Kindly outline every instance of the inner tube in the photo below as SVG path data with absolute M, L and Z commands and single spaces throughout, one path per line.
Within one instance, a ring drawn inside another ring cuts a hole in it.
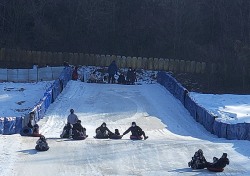
M 223 172 L 225 170 L 222 168 L 215 168 L 209 167 L 207 168 L 209 171 L 216 172 Z
M 142 140 L 143 139 L 142 136 L 132 136 L 131 134 L 130 139 L 133 140 Z
M 25 127 L 21 129 L 20 134 L 22 136 L 32 136 L 33 132 L 32 128 L 26 127 Z

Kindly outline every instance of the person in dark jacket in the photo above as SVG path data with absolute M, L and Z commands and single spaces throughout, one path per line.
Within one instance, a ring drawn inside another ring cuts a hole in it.
M 215 157 L 214 156 L 214 160 L 213 163 L 211 163 L 207 162 L 207 168 L 210 169 L 219 169 L 223 170 L 226 165 L 229 165 L 229 159 L 227 157 L 227 153 L 223 153 L 223 154 L 220 159 L 219 159 Z
M 207 164 L 207 162 L 203 154 L 203 152 L 200 148 L 196 153 L 195 151 L 194 157 L 193 155 L 192 159 L 188 164 L 188 166 L 192 168 L 193 169 L 202 169 L 206 168 Z
M 49 147 L 45 137 L 43 136 L 41 136 L 40 139 L 38 139 L 36 143 L 37 145 L 35 147 L 36 150 L 41 151 L 46 151 L 50 148 Z
M 115 129 L 115 133 L 116 135 L 120 135 L 120 133 L 118 129 Z
M 109 138 L 111 134 L 113 134 L 107 127 L 105 121 L 101 126 L 96 129 L 96 138 L 102 139 Z
M 125 77 L 123 73 L 122 72 L 119 76 L 117 82 L 118 80 L 118 84 L 126 84 L 126 82 Z
M 88 137 L 88 135 L 86 135 L 86 128 L 84 128 L 81 124 L 81 120 L 77 120 L 77 122 L 73 127 L 72 132 L 73 130 L 73 139 L 77 139 L 76 140 L 80 139 L 84 139 Z
M 127 79 L 127 84 L 134 84 L 136 79 L 136 73 L 134 69 L 133 71 L 131 67 L 129 67 L 127 74 L 126 81 Z
M 132 135 L 130 136 L 133 137 L 135 139 L 140 139 L 143 134 L 144 140 L 145 140 L 149 137 L 147 136 L 146 136 L 144 131 L 138 126 L 137 126 L 135 122 L 132 122 L 132 126 L 127 129 L 123 134 L 124 135 L 125 135 L 131 131 Z
M 64 126 L 62 134 L 59 136 L 62 138 L 69 138 L 70 136 L 70 130 L 72 129 L 72 125 L 69 123 L 68 123 Z
M 115 80 L 114 75 L 117 74 L 118 67 L 117 66 L 115 61 L 111 61 L 113 62 L 109 65 L 108 70 L 108 75 L 109 73 L 108 79 L 108 83 L 115 83 Z

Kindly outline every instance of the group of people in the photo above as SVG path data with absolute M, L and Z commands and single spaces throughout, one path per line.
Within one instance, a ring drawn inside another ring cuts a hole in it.
M 122 72 L 119 76 L 117 80 L 118 84 L 134 84 L 136 80 L 136 73 L 135 68 L 133 71 L 132 67 L 129 67 L 128 71 L 127 72 L 126 79 L 125 76 Z M 118 68 L 115 61 L 111 61 L 113 62 L 109 65 L 108 70 L 108 75 L 109 73 L 108 79 L 108 83 L 115 83 L 115 77 L 113 76 L 117 75 Z
M 229 159 L 227 157 L 227 153 L 223 153 L 221 157 L 222 158 L 213 157 L 213 162 L 207 162 L 203 154 L 203 152 L 200 148 L 198 151 L 197 150 L 189 163 L 188 161 L 188 166 L 192 168 L 193 169 L 202 169 L 206 168 L 211 171 L 220 172 L 222 172 L 226 166 L 227 165 L 229 164 Z
M 100 139 L 104 139 L 108 138 L 113 139 L 120 139 L 125 135 L 130 132 L 133 134 L 129 137 L 134 140 L 139 139 L 137 140 L 143 139 L 143 137 L 145 141 L 148 137 L 149 136 L 146 136 L 144 131 L 138 126 L 137 126 L 135 122 L 132 122 L 132 126 L 130 127 L 121 135 L 118 129 L 115 129 L 115 132 L 110 131 L 105 122 L 104 122 L 97 128 L 96 129 L 96 134 L 95 138 Z M 62 138 L 71 138 L 77 140 L 82 140 L 88 137 L 88 135 L 86 135 L 86 128 L 84 128 L 81 124 L 81 120 L 79 120 L 73 109 L 70 109 L 70 114 L 67 119 L 67 123 L 64 127 L 62 134 L 59 136 Z
M 96 134 L 93 138 L 100 139 L 121 139 L 125 135 L 130 132 L 132 133 L 129 139 L 136 140 L 142 140 L 142 139 L 146 140 L 148 137 L 142 129 L 133 121 L 131 125 L 124 133 L 120 134 L 119 130 L 116 128 L 114 133 L 108 128 L 105 122 L 95 130 Z M 202 169 L 206 168 L 211 171 L 220 172 L 224 171 L 224 167 L 229 164 L 229 160 L 227 157 L 227 153 L 223 153 L 222 158 L 213 157 L 213 162 L 207 162 L 205 158 L 201 149 L 197 150 L 189 163 L 188 161 L 188 166 L 194 169 Z M 79 120 L 77 115 L 74 113 L 74 109 L 70 109 L 70 113 L 67 119 L 67 124 L 64 126 L 62 134 L 59 136 L 62 138 L 71 138 L 75 140 L 82 140 L 87 138 L 86 129 L 81 124 L 81 120 Z M 32 124 L 34 117 L 34 113 L 30 113 L 30 118 L 28 123 L 26 127 L 32 131 L 36 137 L 40 137 L 36 143 L 35 149 L 41 151 L 48 151 L 49 147 L 47 142 L 45 136 L 39 134 L 39 126 L 36 124 Z

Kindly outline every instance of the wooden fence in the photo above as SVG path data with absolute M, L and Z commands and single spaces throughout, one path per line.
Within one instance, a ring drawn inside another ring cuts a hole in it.
M 64 61 L 66 61 L 73 65 L 82 65 L 103 66 L 107 66 L 114 60 L 115 60 L 119 68 L 124 68 L 131 67 L 137 69 L 159 70 L 164 71 L 171 71 L 175 73 L 195 73 L 202 74 L 206 72 L 207 66 L 206 62 L 200 62 L 185 60 L 158 58 L 136 57 L 124 56 L 108 55 L 90 54 L 78 53 L 56 52 L 34 51 L 15 49 L 10 49 L 0 48 L 0 62 L 5 62 L 12 63 L 20 65 L 31 66 L 34 64 L 41 66 L 49 65 L 52 66 L 58 66 L 62 65 Z M 213 73 L 213 69 L 209 68 L 211 69 Z

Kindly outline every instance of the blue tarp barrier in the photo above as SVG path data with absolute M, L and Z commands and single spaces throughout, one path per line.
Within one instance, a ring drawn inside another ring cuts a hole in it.
M 246 130 L 246 140 L 249 140 L 250 142 L 250 124 L 248 123 L 245 124 Z
M 20 133 L 20 132 L 22 128 L 22 117 L 16 117 L 15 131 L 15 133 Z
M 49 89 L 44 93 L 44 97 L 40 100 L 40 102 L 36 104 L 30 112 L 35 112 L 35 116 L 34 120 L 36 124 L 40 119 L 42 119 L 43 118 L 46 111 L 50 105 L 57 97 L 62 91 L 63 89 L 67 84 L 70 79 L 71 81 L 72 75 L 72 70 L 74 70 L 70 67 L 65 67 L 62 72 L 58 80 L 55 80 L 55 81 Z M 0 134 L 11 134 L 20 133 L 22 129 L 22 124 L 23 118 L 21 117 L 3 117 L 1 118 L 0 119 Z M 24 120 L 28 120 L 29 116 L 30 115 L 26 115 Z
M 196 108 L 196 118 L 195 116 L 196 121 L 203 125 L 204 124 L 203 121 L 205 121 L 206 112 L 205 109 L 197 105 Z
M 157 81 L 162 85 L 175 97 L 181 101 L 183 105 L 184 105 L 186 94 L 188 93 L 187 89 L 183 87 L 180 83 L 179 84 L 175 78 L 174 78 L 169 74 L 165 72 L 159 72 L 157 75 Z
M 192 99 L 189 94 L 187 94 L 185 100 L 185 105 L 184 103 L 185 108 L 189 111 L 192 117 L 196 120 L 196 111 L 197 105 L 196 104 Z
M 223 123 L 216 120 L 215 119 L 213 126 L 213 130 L 214 134 L 221 138 L 227 138 L 227 128 L 228 124 Z
M 43 99 L 42 99 L 44 102 L 45 109 L 46 111 L 52 102 L 52 88 L 48 90 L 47 91 L 44 95 Z
M 53 83 L 52 88 L 52 104 L 61 92 L 62 90 L 62 88 L 61 83 L 59 79 L 58 79 Z
M 181 101 L 184 106 L 186 94 L 188 93 L 187 89 L 183 87 L 180 83 L 177 82 L 176 87 L 175 85 L 175 89 L 174 96 Z
M 15 134 L 16 117 L 6 117 L 4 121 L 4 127 L 3 134 L 7 135 L 14 134 Z
M 233 139 L 250 140 L 250 124 L 246 123 L 242 124 L 228 124 L 220 122 L 215 120 L 215 117 L 211 114 L 204 108 L 197 105 L 195 101 L 192 99 L 188 93 L 188 91 L 169 74 L 165 72 L 158 72 L 157 77 L 157 82 L 164 86 L 171 94 L 182 102 L 185 107 L 190 113 L 193 118 L 198 122 L 203 125 L 206 130 L 216 135 L 221 138 Z
M 3 134 L 4 126 L 4 117 L 0 117 L 0 134 Z
M 248 133 L 247 129 L 247 125 L 244 123 L 239 123 L 237 124 L 232 124 L 228 125 L 227 130 L 227 139 L 235 139 L 246 140 L 247 138 L 247 133 Z
M 203 119 L 203 125 L 207 131 L 211 132 L 212 134 L 213 132 L 213 126 L 215 119 L 215 117 L 209 113 L 204 109 L 205 111 L 205 115 Z

